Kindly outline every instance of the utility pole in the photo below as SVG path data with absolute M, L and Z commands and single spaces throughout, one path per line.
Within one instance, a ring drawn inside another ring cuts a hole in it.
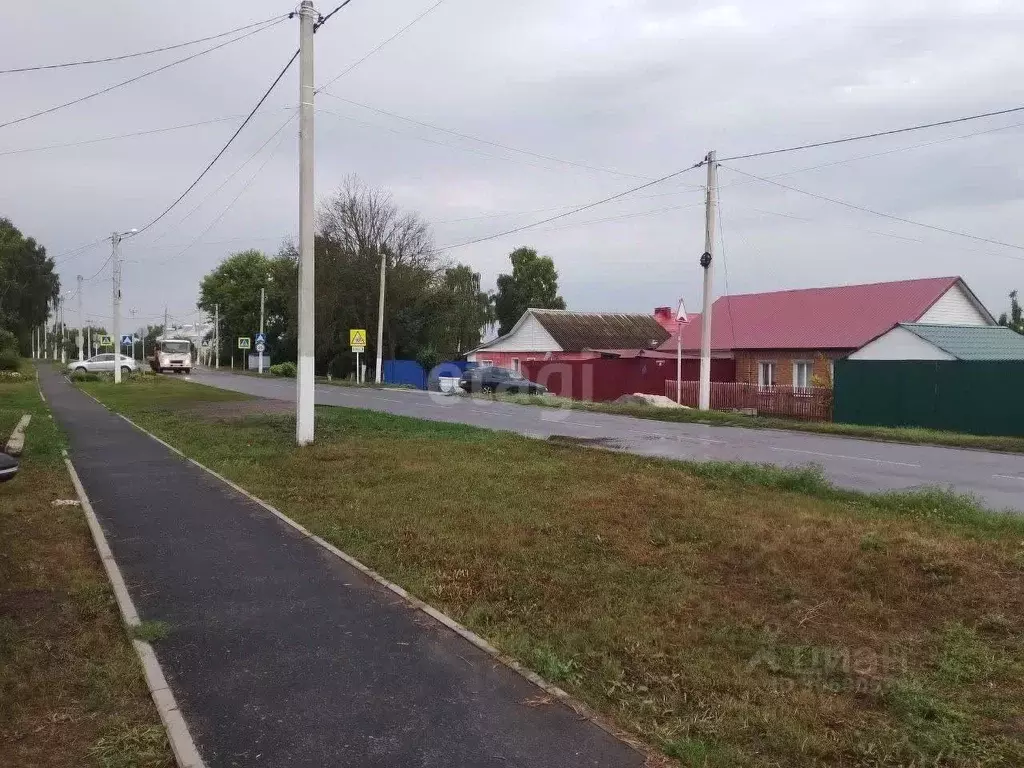
M 376 347 L 376 383 L 379 385 L 383 383 L 382 368 L 384 312 L 387 251 L 382 248 L 380 254 L 379 304 Z
M 220 349 L 219 338 L 219 304 L 215 304 L 215 330 L 214 334 L 215 356 L 215 368 L 219 370 L 219 353 Z
M 259 330 L 260 336 L 264 334 L 265 301 L 265 287 L 261 287 L 260 306 L 260 321 Z M 258 356 L 258 373 L 262 375 L 263 371 L 263 353 L 262 347 L 257 350 Z
M 299 234 L 298 357 L 296 409 L 296 441 L 299 446 L 311 444 L 314 439 L 314 267 L 315 263 L 314 248 L 314 29 L 317 16 L 311 0 L 302 0 L 299 12 L 300 22 L 300 105 Z
M 67 341 L 67 329 L 65 315 L 65 304 L 62 299 L 61 304 L 61 361 L 62 365 L 66 365 L 67 361 L 66 343 Z
M 31 341 L 32 347 L 32 358 L 36 360 L 36 344 L 38 332 L 36 328 L 32 328 L 32 337 Z
M 83 347 L 84 341 L 84 320 L 82 299 L 83 283 L 83 275 L 77 275 L 78 293 L 78 307 L 79 323 L 77 343 L 78 343 L 78 359 L 80 363 L 84 358 L 84 351 Z
M 168 314 L 167 305 L 165 304 L 164 320 L 163 329 L 163 335 L 165 339 L 169 337 L 168 318 Z
M 114 345 L 114 384 L 121 383 L 121 363 L 120 322 L 121 298 L 121 269 L 119 249 L 121 235 L 115 231 L 111 235 L 112 251 L 112 269 L 113 273 L 112 282 L 112 341 Z
M 88 353 L 87 357 L 92 357 L 93 351 L 91 329 L 91 324 L 87 330 L 88 336 L 87 342 L 88 346 Z
M 699 392 L 699 410 L 710 410 L 711 374 L 711 340 L 713 265 L 717 187 L 717 168 L 716 151 L 708 151 L 706 159 L 707 169 L 705 241 L 705 249 L 699 262 L 704 270 L 703 283 L 703 303 Z

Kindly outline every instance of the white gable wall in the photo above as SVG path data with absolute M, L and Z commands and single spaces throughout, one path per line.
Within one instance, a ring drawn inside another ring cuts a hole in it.
M 956 358 L 933 344 L 904 328 L 897 326 L 848 356 L 849 360 L 955 360 Z
M 489 352 L 559 352 L 563 350 L 532 313 L 527 313 L 520 325 L 506 336 L 467 356 L 472 362 L 482 358 L 486 359 Z
M 990 325 L 990 321 L 976 306 L 959 282 L 954 285 L 931 306 L 917 322 L 933 324 L 964 325 Z

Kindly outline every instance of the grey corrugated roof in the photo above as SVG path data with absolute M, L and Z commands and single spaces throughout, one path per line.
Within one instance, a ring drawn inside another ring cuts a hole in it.
M 655 349 L 669 337 L 669 333 L 649 314 L 585 313 L 562 310 L 530 309 L 533 314 L 564 351 L 577 352 L 589 349 Z
M 1024 337 L 1009 328 L 998 326 L 969 326 L 904 323 L 899 325 L 961 360 L 989 361 L 1010 360 L 1024 360 Z

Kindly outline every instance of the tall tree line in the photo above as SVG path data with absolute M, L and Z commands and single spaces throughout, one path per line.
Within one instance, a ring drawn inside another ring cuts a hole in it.
M 20 353 L 27 356 L 30 352 L 32 332 L 46 321 L 50 305 L 55 301 L 60 292 L 60 283 L 53 260 L 46 255 L 46 250 L 32 238 L 24 236 L 9 219 L 0 218 L 0 328 L 5 329 L 15 336 Z
M 430 225 L 416 213 L 401 210 L 386 191 L 367 186 L 353 177 L 319 207 L 315 239 L 316 369 L 346 376 L 355 364 L 349 344 L 349 329 L 368 329 L 367 361 L 376 355 L 380 268 L 383 259 L 385 266 L 383 357 L 416 359 L 429 366 L 464 354 L 480 343 L 484 329 L 494 321 L 493 297 L 480 287 L 480 276 L 466 265 L 448 263 L 435 247 Z M 238 335 L 251 336 L 258 327 L 259 287 L 267 288 L 267 325 L 269 350 L 275 361 L 296 359 L 297 342 L 297 248 L 289 244 L 274 257 L 252 250 L 232 255 L 203 279 L 198 307 L 212 315 L 215 303 L 220 305 L 222 343 Z

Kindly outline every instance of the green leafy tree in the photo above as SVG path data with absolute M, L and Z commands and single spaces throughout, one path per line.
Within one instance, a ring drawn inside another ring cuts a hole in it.
M 1024 334 L 1024 313 L 1018 299 L 1018 292 L 1014 290 L 1009 293 L 1010 303 L 1010 312 L 1001 314 L 998 321 L 1000 325 L 1010 328 L 1021 334 Z
M 433 328 L 431 334 L 432 347 L 445 359 L 459 358 L 480 344 L 484 329 L 495 322 L 494 297 L 481 289 L 479 273 L 475 273 L 469 266 L 460 264 L 444 269 L 438 279 L 433 298 Z
M 226 360 L 236 353 L 236 339 L 241 336 L 253 337 L 259 330 L 261 288 L 266 290 L 265 328 L 269 353 L 273 356 L 286 326 L 286 316 L 289 302 L 285 293 L 297 283 L 291 273 L 295 267 L 294 261 L 287 256 L 270 257 L 258 250 L 246 250 L 229 256 L 213 271 L 204 277 L 200 286 L 200 296 L 196 306 L 212 317 L 219 306 L 221 359 Z
M 558 275 L 551 257 L 539 256 L 533 248 L 521 247 L 510 253 L 512 273 L 499 275 L 494 305 L 495 315 L 499 325 L 499 336 L 508 333 L 526 310 L 531 308 L 566 309 L 564 299 L 558 295 Z
M 53 260 L 46 256 L 46 250 L 32 238 L 26 238 L 8 219 L 0 219 L 0 325 L 14 334 L 21 354 L 28 355 L 30 350 L 32 330 L 42 325 L 47 319 L 48 305 L 56 299 L 60 291 L 59 276 L 55 273 Z

